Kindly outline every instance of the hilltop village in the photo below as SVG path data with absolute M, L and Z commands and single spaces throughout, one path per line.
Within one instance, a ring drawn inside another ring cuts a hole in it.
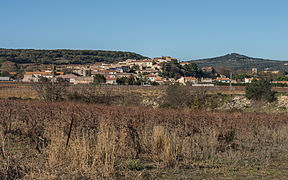
M 11 80 L 18 81 L 27 83 L 48 81 L 61 82 L 68 82 L 72 84 L 89 84 L 91 83 L 113 85 L 144 85 L 148 86 L 153 85 L 166 85 L 178 83 L 183 85 L 202 86 L 209 86 L 235 84 L 239 85 L 249 83 L 254 79 L 258 79 L 258 75 L 260 74 L 272 77 L 272 83 L 277 84 L 287 85 L 286 77 L 278 71 L 270 71 L 267 69 L 261 72 L 257 72 L 257 68 L 253 68 L 250 72 L 240 73 L 242 72 L 233 73 L 224 68 L 204 67 L 199 68 L 196 64 L 189 62 L 182 62 L 178 59 L 167 56 L 161 56 L 163 57 L 148 58 L 140 60 L 130 59 L 116 63 L 100 63 L 81 65 L 74 64 L 68 65 L 44 65 L 32 66 L 19 72 L 5 72 L 7 76 L 3 76 L 4 72 L 2 68 L 2 77 L 0 77 L 0 81 L 11 81 Z

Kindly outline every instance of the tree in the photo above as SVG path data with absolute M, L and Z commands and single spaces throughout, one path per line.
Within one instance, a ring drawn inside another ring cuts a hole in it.
M 103 75 L 97 74 L 94 76 L 94 83 L 97 84 L 105 83 L 106 81 L 106 79 Z
M 1 74 L 1 76 L 7 77 L 11 75 L 10 74 L 8 71 L 2 71 Z
M 120 77 L 122 78 L 117 78 L 116 80 L 117 84 L 121 85 L 125 85 L 126 84 L 128 80 L 127 77 Z
M 164 97 L 164 101 L 163 106 L 165 107 L 180 108 L 187 107 L 191 107 L 193 100 L 192 95 L 190 91 L 190 89 L 185 86 L 180 86 L 179 84 L 175 84 L 173 85 L 169 85 L 166 90 L 166 94 Z
M 216 72 L 222 75 L 226 75 L 224 76 L 229 77 L 231 72 L 232 72 L 232 70 L 227 68 L 221 67 L 216 67 L 215 70 Z
M 155 82 L 151 82 L 150 85 L 154 86 L 161 85 L 159 83 L 154 81 Z
M 237 74 L 235 75 L 231 78 L 237 81 L 244 81 L 246 77 L 249 77 L 245 74 Z
M 184 72 L 185 76 L 189 76 L 198 77 L 200 76 L 200 72 L 198 67 L 195 63 L 191 63 L 189 64 L 185 64 L 184 66 L 185 74 Z
M 135 70 L 139 70 L 141 68 L 137 65 L 133 65 L 130 69 L 131 74 L 132 73 L 135 73 Z
M 128 85 L 135 85 L 136 81 L 135 83 L 135 79 L 133 75 L 131 75 L 128 79 Z
M 288 79 L 288 77 L 284 76 L 277 76 L 273 79 L 276 81 L 287 81 Z
M 162 107 L 181 108 L 192 108 L 199 109 L 206 106 L 205 105 L 207 97 L 206 91 L 205 89 L 200 87 L 193 90 L 193 94 L 190 87 L 186 86 L 180 86 L 179 84 L 175 84 L 173 85 L 169 85 L 166 90 L 166 94 L 164 97 Z
M 20 64 L 28 63 L 43 64 L 49 64 L 53 63 L 60 64 L 65 64 L 69 63 L 82 64 L 102 62 L 110 63 L 122 61 L 129 59 L 145 59 L 146 57 L 140 55 L 135 53 L 129 52 L 112 51 L 92 50 L 44 50 L 22 49 L 0 49 L 0 61 L 2 62 L 9 61 Z
M 38 94 L 39 98 L 45 101 L 55 101 L 64 100 L 66 94 L 67 94 L 66 90 L 67 90 L 68 83 L 62 82 L 51 83 L 47 78 L 41 78 L 38 83 L 33 86 Z
M 179 63 L 171 61 L 172 62 L 165 62 L 161 64 L 162 72 L 162 76 L 165 77 L 169 78 L 173 78 L 177 79 L 184 75 L 185 70 L 183 68 Z
M 165 77 L 178 79 L 179 78 L 182 76 L 183 76 L 192 77 L 190 76 L 196 77 L 200 77 L 204 74 L 199 69 L 197 65 L 198 64 L 193 63 L 187 64 L 183 66 L 179 63 L 174 61 L 172 61 L 170 62 L 163 63 L 161 64 L 162 72 L 162 76 Z
M 15 63 L 8 61 L 4 62 L 3 62 L 1 66 L 2 71 L 13 72 L 17 71 L 18 69 L 17 65 Z
M 271 102 L 275 100 L 275 92 L 272 91 L 272 86 L 270 82 L 262 78 L 262 79 L 259 80 L 253 79 L 251 83 L 246 85 L 246 96 L 249 100 L 250 99 L 258 101 L 266 101 Z

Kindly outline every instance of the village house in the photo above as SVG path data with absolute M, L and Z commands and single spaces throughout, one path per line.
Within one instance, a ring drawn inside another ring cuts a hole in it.
M 0 81 L 10 81 L 10 77 L 0 77 Z
M 145 59 L 143 60 L 136 60 L 129 63 L 130 65 L 130 67 L 137 66 L 141 67 L 139 68 L 142 69 L 143 67 L 147 68 L 151 68 L 153 64 L 153 60 L 149 59 Z
M 78 69 L 73 70 L 75 71 L 72 71 L 80 76 L 90 76 L 91 74 L 91 69 L 89 68 L 84 68 L 82 67 Z
M 155 62 L 161 64 L 159 63 L 174 61 L 178 63 L 180 63 L 180 60 L 175 58 L 171 58 L 170 56 L 164 56 L 160 57 L 156 57 L 152 59 L 155 61 Z
M 65 81 L 73 84 L 75 83 L 75 80 L 77 76 L 73 74 L 64 74 L 66 75 L 62 75 L 54 76 L 57 78 L 55 79 L 60 78 L 61 78 Z
M 232 81 L 228 78 L 216 78 L 215 81 L 223 83 L 229 83 Z
M 142 76 L 148 80 L 148 81 L 153 82 L 155 81 L 155 75 L 149 74 L 147 75 Z
M 270 71 L 267 70 L 263 71 L 264 73 L 269 74 L 279 74 L 281 72 L 279 71 Z
M 151 69 L 158 71 L 162 71 L 160 64 L 153 64 Z
M 207 84 L 192 84 L 192 86 L 197 87 L 214 87 L 215 85 L 211 83 Z
M 252 68 L 252 74 L 257 74 L 258 72 L 257 68 Z
M 128 79 L 131 75 L 132 76 L 134 75 L 132 73 L 117 73 L 116 76 L 118 78 L 127 77 Z
M 119 65 L 123 66 L 127 66 L 129 64 L 125 61 L 123 62 L 118 62 Z
M 189 62 L 180 62 L 181 67 L 182 66 L 189 65 L 191 63 Z
M 106 78 L 106 84 L 111 85 L 116 85 L 117 83 L 116 79 L 117 81 L 117 78 Z
M 79 77 L 75 77 L 74 85 L 75 84 L 88 84 L 93 83 L 94 80 L 93 77 L 87 77 L 81 76 Z
M 119 66 L 121 67 L 117 67 L 116 70 L 116 71 L 121 73 L 125 72 L 129 72 L 129 68 L 130 70 L 129 66 Z
M 180 84 L 186 85 L 190 83 L 193 84 L 197 84 L 198 83 L 198 79 L 195 77 L 182 77 L 177 80 Z
M 140 69 L 135 71 L 138 75 L 138 73 L 145 74 L 143 73 L 149 74 L 158 75 L 158 71 L 156 70 L 154 70 L 150 68 L 148 69 L 144 69 L 140 70 Z
M 64 75 L 65 73 L 61 71 L 57 71 L 56 70 L 55 75 Z
M 103 64 L 105 63 L 101 64 L 101 66 L 100 67 L 104 69 L 108 69 L 111 68 L 111 64 Z
M 164 59 L 161 57 L 156 57 L 152 59 L 158 64 L 162 63 L 169 62 L 169 60 Z
M 159 83 L 160 85 L 164 84 L 163 78 L 159 76 L 156 76 L 155 78 L 155 82 Z
M 100 70 L 96 71 L 92 71 L 92 75 L 98 74 L 102 75 L 106 78 L 115 78 L 116 77 L 117 71 L 115 70 Z
M 42 77 L 50 79 L 52 79 L 53 76 L 51 71 L 36 71 L 32 72 L 25 72 L 24 77 L 22 81 L 25 82 L 39 82 L 40 78 Z
M 16 75 L 18 73 L 16 72 L 9 72 L 10 75 Z
M 253 78 L 246 78 L 244 79 L 244 83 L 251 83 L 253 79 L 260 80 L 257 78 L 251 77 Z
M 204 78 L 202 77 L 200 81 L 202 83 L 213 83 L 213 79 L 211 78 Z

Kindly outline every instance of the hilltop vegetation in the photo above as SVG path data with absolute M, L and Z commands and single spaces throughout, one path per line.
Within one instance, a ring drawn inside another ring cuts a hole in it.
M 189 61 L 195 63 L 200 67 L 206 66 L 219 67 L 223 67 L 231 69 L 236 71 L 237 70 L 251 70 L 252 68 L 256 68 L 259 70 L 264 70 L 264 68 L 271 68 L 271 70 L 275 70 L 286 71 L 288 70 L 288 66 L 284 65 L 284 64 L 288 63 L 288 61 L 271 60 L 258 58 L 254 58 L 242 55 L 235 53 L 231 53 L 233 54 L 226 54 L 228 55 L 212 58 L 194 60 Z
M 19 64 L 27 63 L 42 64 L 49 64 L 53 63 L 58 64 L 86 64 L 100 62 L 106 63 L 110 63 L 122 61 L 128 59 L 142 59 L 146 57 L 135 53 L 129 52 L 114 51 L 92 50 L 68 50 L 64 49 L 58 50 L 46 50 L 24 49 L 0 49 L 0 63 L 7 61 L 10 61 Z

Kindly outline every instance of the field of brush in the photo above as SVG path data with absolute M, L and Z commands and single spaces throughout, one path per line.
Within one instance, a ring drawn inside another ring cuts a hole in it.
M 12 98 L 33 99 L 37 99 L 37 93 L 35 90 L 35 84 L 27 83 L 14 83 L 0 82 L 0 98 Z M 163 94 L 164 93 L 167 86 L 145 86 L 147 87 L 139 86 L 102 86 L 102 89 L 112 89 L 115 94 L 121 94 L 129 92 L 138 93 L 142 95 L 143 96 L 151 96 L 155 95 L 158 96 Z M 228 94 L 244 94 L 245 92 L 245 88 L 243 87 L 233 87 L 233 89 L 231 92 L 229 87 L 222 86 L 219 87 L 205 87 L 205 89 L 210 92 L 208 93 L 215 94 L 219 93 Z M 72 89 L 81 89 L 81 88 L 89 86 L 90 85 L 70 85 L 69 88 Z M 282 88 L 281 91 L 287 91 L 288 93 L 288 89 Z M 200 88 L 196 87 L 195 88 L 191 87 L 192 91 L 194 89 Z
M 47 102 L 36 100 L 14 100 L 0 99 L 0 179 L 151 179 L 216 179 L 247 178 L 254 179 L 265 178 L 288 179 L 288 118 L 287 114 L 228 112 L 221 112 L 187 109 L 154 108 L 141 106 L 122 106 L 62 101 L 58 102 Z
M 10 98 L 33 99 L 37 99 L 38 97 L 37 93 L 35 90 L 35 84 L 28 83 L 6 82 L 0 82 L 0 98 Z M 144 97 L 153 96 L 160 96 L 164 94 L 167 86 L 145 86 L 147 87 L 139 86 L 107 86 L 103 85 L 105 86 L 101 86 L 101 91 L 107 91 L 105 90 L 113 91 L 114 95 L 134 93 L 137 93 Z M 245 94 L 245 86 L 234 86 L 231 90 L 229 86 L 216 86 L 214 87 L 190 87 L 191 90 L 205 89 L 208 94 L 220 94 L 218 93 L 224 94 L 241 95 Z M 273 87 L 273 90 L 279 93 L 288 93 L 288 87 Z M 67 89 L 74 90 L 81 89 L 89 87 L 89 85 L 71 85 Z M 100 86 L 95 86 L 98 90 Z

